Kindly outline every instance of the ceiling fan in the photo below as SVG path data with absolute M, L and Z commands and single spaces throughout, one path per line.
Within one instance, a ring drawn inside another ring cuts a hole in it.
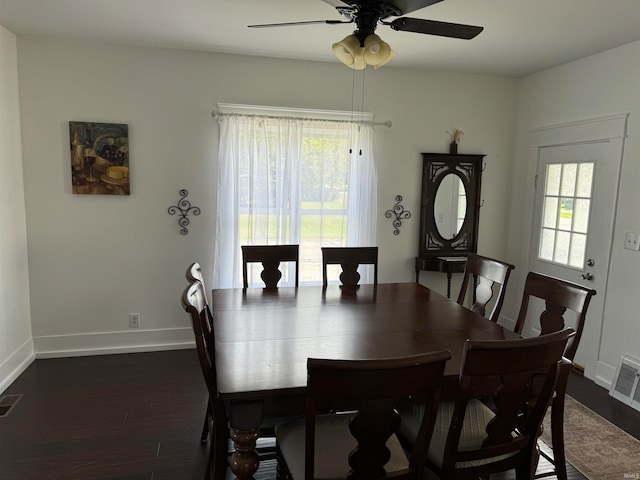
M 376 28 L 379 23 L 388 26 L 397 31 L 403 31 L 463 39 L 472 39 L 482 32 L 483 27 L 415 18 L 402 16 L 444 0 L 321 0 L 334 7 L 347 20 L 322 20 L 249 25 L 250 28 L 259 28 L 316 24 L 333 24 L 356 23 L 356 29 L 353 33 L 341 41 L 333 44 L 333 51 L 342 62 L 354 69 L 364 69 L 368 64 L 378 68 L 389 61 L 395 54 L 388 44 L 380 39 L 375 33 Z M 398 17 L 388 22 L 389 17 Z

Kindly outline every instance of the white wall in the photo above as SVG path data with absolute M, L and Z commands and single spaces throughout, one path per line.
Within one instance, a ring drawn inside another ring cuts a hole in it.
M 562 66 L 531 75 L 521 80 L 519 87 L 516 145 L 512 183 L 523 187 L 513 191 L 509 236 L 509 259 L 517 265 L 527 265 L 528 252 L 523 249 L 524 243 L 517 240 L 529 238 L 528 213 L 532 206 L 532 168 L 527 164 L 529 131 L 533 128 L 629 112 L 628 135 L 625 141 L 611 256 L 611 263 L 607 293 L 598 291 L 598 295 L 606 295 L 602 339 L 595 381 L 607 387 L 612 380 L 621 354 L 628 354 L 640 359 L 640 295 L 640 253 L 623 249 L 625 232 L 640 232 L 640 216 L 637 209 L 640 204 L 640 83 L 640 41 Z M 520 268 L 515 270 L 508 291 L 522 291 L 526 269 Z M 514 320 L 519 298 L 511 296 L 502 313 Z
M 23 371 L 33 358 L 33 348 L 31 336 L 25 209 L 22 162 L 16 37 L 12 33 L 0 26 L 0 168 L 2 172 L 0 176 L 0 250 L 0 393 Z
M 218 126 L 209 114 L 217 102 L 349 110 L 352 103 L 352 71 L 340 64 L 281 60 L 195 52 L 70 43 L 39 38 L 19 38 L 18 48 L 33 330 L 36 351 L 40 356 L 183 347 L 191 344 L 191 330 L 178 300 L 185 285 L 183 273 L 190 261 L 199 260 L 207 276 L 211 275 L 214 248 Z M 421 151 L 446 152 L 451 137 L 445 132 L 459 128 L 464 131 L 460 152 L 486 154 L 479 244 L 482 253 L 496 256 L 505 251 L 515 113 L 516 80 L 504 78 L 386 68 L 366 73 L 364 110 L 375 112 L 379 121 L 392 120 L 393 128 L 376 128 L 379 164 L 379 210 L 380 281 L 413 281 L 419 219 Z M 69 120 L 125 123 L 129 125 L 131 173 L 131 197 L 71 195 L 68 124 Z M 177 202 L 179 188 L 189 189 L 191 202 L 202 208 L 202 215 L 192 218 L 188 236 L 178 235 L 177 217 L 168 215 L 167 208 Z M 403 222 L 400 235 L 394 237 L 392 225 L 383 212 L 393 207 L 397 194 L 414 217 Z M 420 279 L 444 291 L 444 274 L 424 274 Z M 138 331 L 128 329 L 128 313 L 141 313 L 142 328 Z

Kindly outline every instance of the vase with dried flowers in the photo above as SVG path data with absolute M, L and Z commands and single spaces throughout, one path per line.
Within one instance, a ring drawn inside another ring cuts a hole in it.
M 464 132 L 460 129 L 456 129 L 453 134 L 451 143 L 450 144 L 450 154 L 457 154 L 458 142 L 459 144 L 460 139 Z

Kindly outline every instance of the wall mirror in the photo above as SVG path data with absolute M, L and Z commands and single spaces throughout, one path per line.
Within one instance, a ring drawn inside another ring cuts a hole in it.
M 447 240 L 453 239 L 460 231 L 464 223 L 466 216 L 466 192 L 464 184 L 460 178 L 453 173 L 447 173 L 442 179 L 436 191 L 434 202 L 434 217 L 437 230 L 441 237 Z
M 451 273 L 463 270 L 466 254 L 477 251 L 477 238 L 480 203 L 480 192 L 483 155 L 423 153 L 422 186 L 419 241 L 419 251 L 416 260 L 416 282 L 421 270 L 440 271 Z

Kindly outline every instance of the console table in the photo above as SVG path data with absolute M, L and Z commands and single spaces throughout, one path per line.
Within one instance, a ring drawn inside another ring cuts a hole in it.
M 441 257 L 415 257 L 415 263 L 416 283 L 419 283 L 420 270 L 442 272 L 447 274 L 447 297 L 450 298 L 451 290 L 451 281 L 453 273 L 460 273 L 464 272 L 466 256 L 445 256 Z

